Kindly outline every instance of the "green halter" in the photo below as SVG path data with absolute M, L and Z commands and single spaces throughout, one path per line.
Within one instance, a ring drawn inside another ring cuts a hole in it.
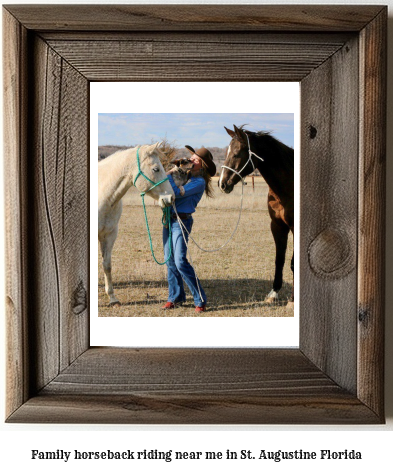
M 171 229 L 170 208 L 166 206 L 163 210 L 162 224 L 164 225 L 168 224 L 169 232 L 169 243 L 170 241 L 169 250 L 169 254 L 167 258 L 164 262 L 160 262 L 156 259 L 153 248 L 151 236 L 144 199 L 145 194 L 157 186 L 170 179 L 167 177 L 160 181 L 156 183 L 146 176 L 142 171 L 140 166 L 139 149 L 138 147 L 137 152 L 137 159 L 138 173 L 134 181 L 134 187 L 136 182 L 141 174 L 146 180 L 150 182 L 153 186 L 146 191 L 141 193 L 143 207 L 146 225 L 149 241 L 151 252 L 154 259 L 157 264 L 162 265 L 166 264 L 169 259 L 170 259 L 172 251 L 171 238 L 172 233 Z
M 146 176 L 142 171 L 140 167 L 140 163 L 139 152 L 140 146 L 137 150 L 137 157 L 138 173 L 133 183 L 135 187 L 135 184 L 136 182 L 140 175 L 141 175 L 148 181 L 153 185 L 149 190 L 143 193 L 140 194 L 143 195 L 147 192 L 148 192 L 157 186 L 168 180 L 168 177 L 167 177 L 160 181 L 156 183 Z

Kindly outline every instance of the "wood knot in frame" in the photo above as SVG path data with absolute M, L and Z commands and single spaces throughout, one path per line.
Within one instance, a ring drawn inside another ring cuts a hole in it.
M 86 309 L 87 305 L 87 292 L 81 280 L 78 285 L 73 294 L 73 312 L 75 315 L 79 315 L 81 313 Z
M 358 313 L 358 320 L 362 327 L 366 329 L 368 326 L 369 321 L 371 317 L 371 313 L 369 309 L 365 307 L 361 306 L 359 306 Z
M 309 133 L 310 139 L 314 139 L 317 135 L 317 130 L 314 126 L 310 125 L 309 128 Z
M 351 247 L 351 241 L 344 231 L 328 228 L 319 233 L 312 241 L 308 248 L 308 255 L 310 267 L 315 274 L 320 277 L 334 280 L 339 279 L 349 274 L 355 267 L 356 262 L 355 257 L 355 253 L 353 248 L 354 244 Z

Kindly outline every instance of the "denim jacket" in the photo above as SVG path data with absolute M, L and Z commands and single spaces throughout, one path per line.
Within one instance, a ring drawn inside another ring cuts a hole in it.
M 205 189 L 205 180 L 200 176 L 195 177 L 191 177 L 189 181 L 184 185 L 184 190 L 185 192 L 183 196 L 181 195 L 180 190 L 176 185 L 171 175 L 169 173 L 168 177 L 171 184 L 176 197 L 175 205 L 178 213 L 194 213 L 196 209 L 197 205 L 202 197 Z

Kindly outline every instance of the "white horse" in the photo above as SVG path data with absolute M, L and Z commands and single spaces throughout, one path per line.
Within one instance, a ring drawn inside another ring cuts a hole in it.
M 98 163 L 98 237 L 101 247 L 105 277 L 105 290 L 110 299 L 109 306 L 121 304 L 114 294 L 111 272 L 111 254 L 118 232 L 118 225 L 122 211 L 122 198 L 137 178 L 135 185 L 140 192 L 145 192 L 158 202 L 162 208 L 172 205 L 175 197 L 172 187 L 167 180 L 154 187 L 139 171 L 148 177 L 153 183 L 158 183 L 167 177 L 160 160 L 165 155 L 159 148 L 160 142 L 153 145 L 144 145 L 139 148 L 140 169 L 138 169 L 137 158 L 137 147 L 117 152 Z

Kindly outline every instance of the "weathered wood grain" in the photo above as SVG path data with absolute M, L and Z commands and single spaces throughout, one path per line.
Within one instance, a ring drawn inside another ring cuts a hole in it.
M 9 422 L 172 423 L 383 423 L 383 325 L 384 131 L 386 7 L 289 6 L 206 7 L 182 6 L 22 6 L 12 5 L 5 10 L 5 147 L 8 182 L 6 199 L 8 336 L 7 415 Z M 88 278 L 88 85 L 91 80 L 195 80 L 195 76 L 210 80 L 301 80 L 302 88 L 301 253 L 300 350 L 149 350 L 89 349 L 87 302 Z M 176 63 L 183 64 L 177 79 L 170 70 Z M 185 70 L 192 63 L 194 75 L 187 77 Z M 242 73 L 245 60 L 251 64 Z
M 359 398 L 377 413 L 383 412 L 384 344 L 385 272 L 385 204 L 386 186 L 385 182 L 386 164 L 386 73 L 387 40 L 385 26 L 387 19 L 387 13 L 385 9 L 360 35 L 361 60 L 360 67 L 360 148 L 359 171 L 359 215 L 358 246 L 359 250 L 358 265 L 358 371 Z
M 133 349 L 91 348 L 66 369 L 42 391 L 42 394 L 58 393 L 63 394 L 77 393 L 85 395 L 94 393 L 123 395 L 129 393 L 171 394 L 175 392 L 183 395 L 187 393 L 202 393 L 206 395 L 222 394 L 226 393 L 232 396 L 240 391 L 246 394 L 264 393 L 264 395 L 277 396 L 283 388 L 291 395 L 311 395 L 313 390 L 317 388 L 322 391 L 327 388 L 333 391 L 342 391 L 335 383 L 320 371 L 298 350 L 216 349 Z
M 363 406 L 356 397 L 341 388 L 314 366 L 299 350 L 205 349 L 147 349 L 137 350 L 127 349 L 93 348 L 83 354 L 80 358 L 12 416 L 10 421 L 17 422 L 54 423 L 209 423 L 245 423 L 249 424 L 278 423 L 285 419 L 295 423 L 376 423 L 377 417 Z
M 35 250 L 34 261 L 35 311 L 37 315 L 35 326 L 37 345 L 36 383 L 38 388 L 46 384 L 88 347 L 88 321 L 87 300 L 88 278 L 88 160 L 88 137 L 86 133 L 88 122 L 88 86 L 86 80 L 45 43 L 37 37 L 34 43 L 34 72 L 35 84 L 33 102 L 34 143 L 33 174 L 31 178 L 34 185 L 34 246 Z
M 179 395 L 157 397 L 153 399 L 148 396 L 123 396 L 113 395 L 109 396 L 51 395 L 32 397 L 9 421 L 16 423 L 80 423 L 103 424 L 237 424 L 279 424 L 288 423 L 301 425 L 308 424 L 374 424 L 381 421 L 353 396 L 347 395 L 338 396 L 329 392 L 324 395 L 309 397 L 295 397 L 291 399 L 262 397 L 258 394 L 253 397 L 244 395 L 240 393 L 230 398 L 226 395 L 213 397 L 209 396 L 185 395 L 184 398 Z
M 294 43 L 271 42 L 261 34 L 259 43 L 254 33 L 254 42 L 249 42 L 247 37 L 243 35 L 243 42 L 234 42 L 229 38 L 224 42 L 218 34 L 214 35 L 210 34 L 210 41 L 199 43 L 193 34 L 183 35 L 182 41 L 176 40 L 178 35 L 166 33 L 166 39 L 136 40 L 99 41 L 83 40 L 74 41 L 53 39 L 48 43 L 68 62 L 89 80 L 118 80 L 177 81 L 181 80 L 198 81 L 234 81 L 245 80 L 256 81 L 261 80 L 268 81 L 283 80 L 290 75 L 293 81 L 299 81 L 332 55 L 341 47 L 342 43 L 323 43 L 317 40 L 314 44 L 310 38 Z
M 128 42 L 157 42 L 162 43 L 179 42 L 203 44 L 208 43 L 241 44 L 261 44 L 265 43 L 274 44 L 289 44 L 293 45 L 308 44 L 336 45 L 338 48 L 344 44 L 352 37 L 357 36 L 358 32 L 338 32 L 334 33 L 317 31 L 313 33 L 295 32 L 286 32 L 284 36 L 282 33 L 265 31 L 261 32 L 245 31 L 215 31 L 199 32 L 196 34 L 193 30 L 179 31 L 129 31 L 114 30 L 112 31 L 94 31 L 94 42 L 101 42 L 115 41 Z M 79 41 L 87 42 L 92 40 L 92 31 L 63 30 L 39 31 L 39 36 L 49 44 L 59 41 L 72 41 L 74 45 Z
M 358 156 L 358 49 L 356 41 L 350 41 L 331 58 L 301 82 L 302 110 L 301 196 L 300 292 L 301 296 L 300 307 L 302 321 L 300 335 L 300 348 L 319 368 L 352 393 L 356 394 L 356 368 L 357 364 L 356 343 L 357 272 L 356 267 L 357 256 Z
M 31 237 L 30 241 L 31 263 L 29 269 L 30 286 L 33 293 L 31 310 L 35 316 L 29 330 L 31 334 L 35 363 L 31 368 L 31 379 L 35 391 L 40 389 L 56 376 L 59 370 L 59 355 L 60 349 L 59 332 L 60 328 L 59 311 L 58 264 L 53 235 L 53 226 L 48 207 L 48 193 L 47 189 L 48 177 L 48 163 L 55 163 L 55 155 L 52 153 L 50 160 L 45 149 L 45 138 L 44 129 L 46 121 L 45 112 L 48 105 L 47 97 L 48 79 L 47 69 L 48 55 L 48 47 L 37 38 L 33 38 L 33 43 L 29 53 L 34 56 L 33 69 L 29 71 L 34 75 L 34 80 L 29 90 L 31 94 L 29 98 L 29 117 L 32 127 L 30 138 L 31 151 L 29 155 L 29 172 L 30 176 L 29 191 L 32 206 L 30 220 Z M 53 88 L 58 86 L 55 79 Z
M 172 8 L 165 5 L 100 5 L 98 9 L 85 5 L 51 5 L 51 9 L 44 5 L 6 5 L 7 9 L 13 14 L 28 28 L 38 31 L 52 30 L 97 31 L 119 31 L 123 30 L 144 31 L 239 31 L 341 31 L 360 31 L 381 10 L 381 6 L 348 6 L 342 5 L 338 8 L 334 5 L 228 5 L 224 6 L 216 5 L 177 5 Z
M 24 158 L 26 151 L 26 92 L 23 86 L 26 80 L 26 61 L 27 31 L 7 12 L 3 12 L 3 73 L 4 95 L 3 121 L 4 127 L 4 177 L 11 185 L 5 187 L 5 235 L 6 253 L 5 257 L 6 275 L 6 286 L 5 290 L 6 306 L 7 350 L 7 380 L 6 409 L 7 413 L 11 413 L 27 400 L 29 395 L 29 366 L 27 354 L 28 333 L 27 328 L 27 299 L 26 288 L 28 283 L 25 270 L 27 263 L 26 240 L 28 231 L 26 223 L 25 190 L 27 176 Z

